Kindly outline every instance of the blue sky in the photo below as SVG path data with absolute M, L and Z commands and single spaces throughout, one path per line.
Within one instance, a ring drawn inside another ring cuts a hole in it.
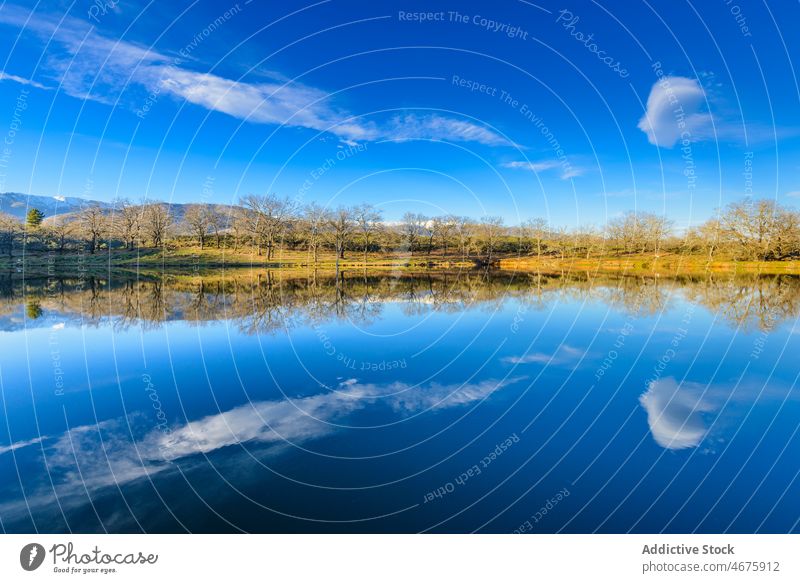
M 392 221 L 409 209 L 428 214 L 502 215 L 510 225 L 535 214 L 559 225 L 599 225 L 628 208 L 669 214 L 679 227 L 704 220 L 719 206 L 750 194 L 793 205 L 800 200 L 800 90 L 793 60 L 800 60 L 799 4 L 732 1 L 552 2 L 365 2 L 333 0 L 320 2 L 143 2 L 99 0 L 80 2 L 3 3 L 0 12 L 0 131 L 5 143 L 0 155 L 0 191 L 87 197 L 232 202 L 249 193 L 271 192 L 330 205 L 372 202 Z

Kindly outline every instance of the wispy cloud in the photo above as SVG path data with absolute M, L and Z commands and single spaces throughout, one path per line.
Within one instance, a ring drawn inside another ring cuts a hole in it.
M 570 167 L 565 168 L 560 177 L 564 180 L 566 180 L 583 175 L 585 173 L 585 169 L 576 167 L 568 166 Z
M 0 71 L 0 81 L 4 81 L 6 80 L 15 82 L 19 84 L 26 85 L 34 87 L 45 90 L 51 89 L 41 84 L 32 80 L 14 75 L 12 75 L 2 71 Z
M 345 141 L 363 141 L 429 139 L 479 143 L 490 146 L 514 145 L 491 129 L 471 121 L 438 115 L 409 114 L 384 120 L 365 120 L 337 106 L 326 91 L 275 75 L 268 83 L 239 81 L 186 68 L 184 60 L 129 42 L 106 39 L 87 24 L 73 18 L 60 19 L 38 12 L 28 21 L 28 10 L 6 4 L 0 12 L 0 23 L 28 31 L 48 45 L 48 55 L 44 67 L 60 84 L 60 89 L 72 97 L 114 104 L 123 93 L 130 95 L 129 102 L 141 101 L 148 92 L 170 95 L 207 109 L 250 122 L 304 128 L 332 134 Z
M 540 172 L 559 167 L 559 163 L 555 161 L 541 161 L 537 162 L 523 161 L 513 161 L 511 162 L 503 163 L 502 166 L 506 168 L 515 169 L 522 169 L 529 170 L 533 172 Z
M 54 489 L 60 504 L 67 506 L 87 504 L 85 495 L 110 486 L 119 487 L 144 477 L 168 472 L 177 461 L 189 462 L 192 456 L 209 455 L 223 448 L 245 444 L 260 445 L 260 454 L 267 455 L 278 454 L 291 444 L 298 445 L 340 432 L 350 416 L 364 409 L 383 406 L 397 413 L 399 418 L 425 411 L 434 412 L 476 404 L 527 377 L 489 380 L 471 384 L 444 384 L 411 385 L 399 382 L 384 384 L 363 383 L 355 379 L 344 380 L 332 390 L 293 400 L 284 399 L 250 402 L 225 411 L 166 428 L 152 428 L 152 418 L 140 413 L 72 428 L 63 434 L 17 442 L 0 448 L 0 454 L 42 442 L 46 458 L 36 450 L 28 451 L 32 458 L 38 457 L 43 470 L 34 478 L 37 482 L 26 487 L 26 499 L 15 499 L 0 504 L 0 512 L 6 520 L 25 516 L 30 506 L 38 512 L 55 504 Z
M 175 459 L 198 453 L 207 453 L 229 445 L 254 441 L 265 443 L 298 443 L 322 437 L 334 432 L 345 417 L 359 410 L 382 403 L 401 414 L 463 406 L 486 399 L 495 392 L 522 380 L 516 379 L 488 380 L 477 384 L 459 385 L 444 385 L 434 384 L 423 387 L 413 387 L 399 382 L 385 385 L 362 383 L 352 379 L 343 382 L 334 391 L 295 400 L 266 401 L 244 405 L 225 412 L 202 418 L 175 429 L 167 436 L 155 432 L 143 441 L 154 456 L 160 451 L 169 459 Z
M 553 353 L 533 352 L 518 356 L 505 357 L 502 361 L 513 364 L 529 364 L 533 363 L 540 364 L 546 364 L 552 366 L 557 366 L 575 363 L 585 355 L 585 351 L 562 343 Z
M 40 443 L 47 438 L 45 437 L 32 438 L 33 439 L 16 442 L 6 446 L 0 445 L 0 455 L 6 453 Z
M 520 169 L 538 173 L 561 168 L 560 178 L 566 180 L 585 174 L 585 169 L 573 166 L 567 162 L 562 162 L 554 160 L 532 161 L 514 161 L 503 163 L 502 167 L 513 169 Z
M 487 128 L 468 121 L 450 118 L 439 115 L 420 116 L 413 114 L 402 116 L 397 116 L 393 118 L 388 128 L 388 134 L 397 140 L 423 138 L 441 140 L 471 141 L 493 146 L 512 145 L 510 141 Z
M 323 91 L 297 83 L 244 83 L 230 80 L 216 75 L 191 71 L 175 66 L 152 67 L 146 72 L 149 76 L 148 84 L 155 85 L 161 90 L 207 109 L 227 114 L 250 122 L 308 128 L 319 131 L 327 131 L 347 140 L 373 140 L 381 134 L 375 125 L 358 121 L 345 112 L 339 111 L 327 105 L 328 95 Z

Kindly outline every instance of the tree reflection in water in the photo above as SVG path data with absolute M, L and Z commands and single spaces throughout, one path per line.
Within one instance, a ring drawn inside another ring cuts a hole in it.
M 767 330 L 784 320 L 800 315 L 800 277 L 790 275 L 679 277 L 675 278 L 594 274 L 575 272 L 561 274 L 475 270 L 452 272 L 341 272 L 338 277 L 331 273 L 231 270 L 199 276 L 112 274 L 108 277 L 66 277 L 18 280 L 10 276 L 0 277 L 0 319 L 24 307 L 29 321 L 48 313 L 79 320 L 87 326 L 110 322 L 120 328 L 134 325 L 152 328 L 166 321 L 182 320 L 200 323 L 221 320 L 233 321 L 243 332 L 262 333 L 337 319 L 365 322 L 379 319 L 386 302 L 398 302 L 408 315 L 434 311 L 457 312 L 471 306 L 491 305 L 512 298 L 525 303 L 528 309 L 544 309 L 554 301 L 594 301 L 641 316 L 659 313 L 678 297 L 702 306 L 738 328 Z M 6 325 L 6 318 L 0 320 L 0 330 Z

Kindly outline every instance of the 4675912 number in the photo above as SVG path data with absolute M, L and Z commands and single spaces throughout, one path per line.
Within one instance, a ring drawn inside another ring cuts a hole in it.
M 755 572 L 780 572 L 780 563 L 777 561 L 739 561 L 737 562 L 732 562 L 730 566 L 730 571 Z

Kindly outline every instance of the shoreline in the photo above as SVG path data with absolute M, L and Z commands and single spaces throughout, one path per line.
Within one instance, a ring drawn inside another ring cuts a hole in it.
M 489 263 L 479 258 L 420 254 L 413 256 L 369 255 L 365 263 L 363 256 L 354 253 L 339 262 L 338 270 L 420 270 L 487 269 L 510 272 L 559 274 L 581 272 L 602 274 L 667 276 L 721 274 L 800 275 L 800 260 L 748 261 L 729 259 L 708 260 L 694 255 L 636 255 L 581 258 L 567 258 L 524 256 L 499 257 Z M 112 271 L 133 273 L 156 270 L 179 274 L 186 274 L 227 269 L 245 269 L 299 271 L 336 271 L 336 258 L 331 254 L 321 255 L 316 263 L 303 252 L 291 251 L 277 254 L 270 260 L 255 254 L 236 252 L 224 249 L 200 249 L 181 248 L 164 252 L 153 249 L 134 251 L 116 250 L 93 254 L 77 253 L 39 252 L 0 258 L 0 272 L 27 277 L 46 277 L 84 274 L 95 275 Z
M 729 259 L 717 259 L 710 261 L 702 257 L 690 255 L 669 255 L 656 258 L 651 255 L 629 255 L 631 256 L 581 258 L 525 257 L 505 258 L 498 260 L 498 265 L 502 270 L 524 272 L 560 273 L 580 271 L 607 274 L 670 276 L 719 274 L 780 275 L 800 275 L 800 260 L 778 261 L 749 261 Z

